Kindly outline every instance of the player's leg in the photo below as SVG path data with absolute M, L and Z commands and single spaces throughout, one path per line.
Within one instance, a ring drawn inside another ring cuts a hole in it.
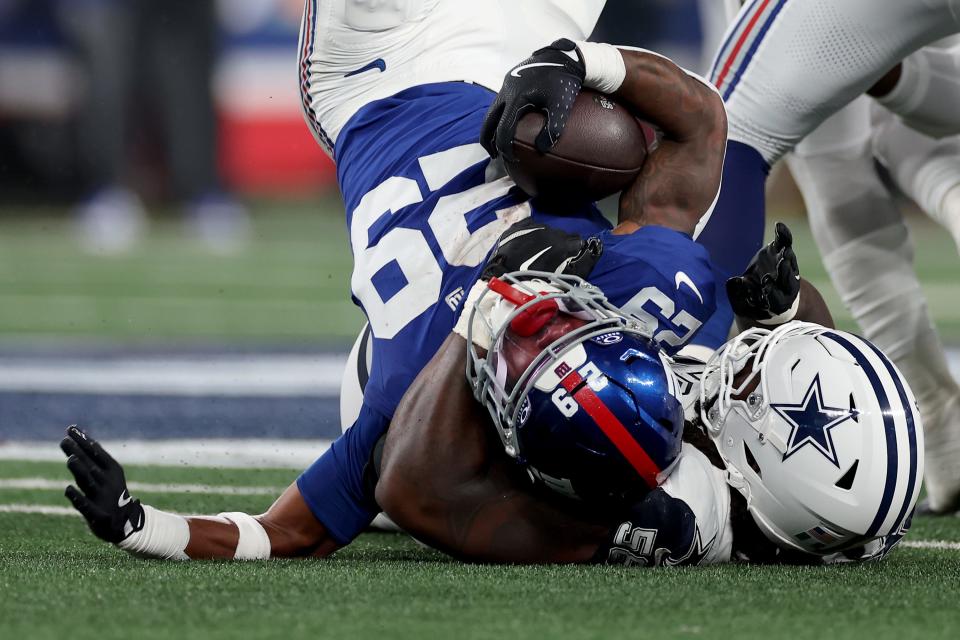
M 865 90 L 912 51 L 960 30 L 960 0 L 915 0 L 879 3 L 865 0 L 838 3 L 833 0 L 751 0 L 734 19 L 714 61 L 711 76 L 727 103 L 730 140 L 720 196 L 713 216 L 736 221 L 735 244 L 726 245 L 701 235 L 717 262 L 727 266 L 717 274 L 720 281 L 738 272 L 761 246 L 765 211 L 763 195 L 768 168 L 829 116 Z M 707 331 L 716 334 L 732 324 L 732 313 L 722 305 Z
M 874 112 L 875 130 L 873 150 L 878 160 L 886 167 L 897 186 L 920 206 L 929 216 L 947 229 L 960 248 L 960 152 L 960 135 L 939 140 L 920 133 L 905 125 L 903 121 L 875 108 Z
M 728 103 L 730 138 L 755 147 L 771 165 L 834 112 L 862 94 L 895 65 L 921 47 L 960 30 L 960 0 L 904 0 L 897 2 L 814 0 L 753 0 L 742 9 L 726 36 L 713 65 L 711 77 Z
M 868 99 L 862 97 L 828 120 L 798 146 L 788 162 L 803 193 L 814 235 L 834 285 L 866 336 L 894 360 L 909 381 L 919 403 L 927 436 L 926 458 L 928 492 L 932 508 L 943 509 L 955 501 L 960 484 L 960 401 L 960 390 L 950 373 L 913 266 L 913 247 L 908 229 L 889 192 L 874 169 Z

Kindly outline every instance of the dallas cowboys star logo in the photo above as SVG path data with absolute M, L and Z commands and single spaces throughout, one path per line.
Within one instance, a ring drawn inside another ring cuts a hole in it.
M 791 432 L 783 458 L 785 460 L 809 443 L 836 466 L 840 468 L 831 432 L 838 425 L 850 419 L 855 419 L 860 413 L 854 408 L 847 409 L 824 406 L 819 373 L 813 380 L 800 404 L 770 404 L 771 408 L 791 425 Z

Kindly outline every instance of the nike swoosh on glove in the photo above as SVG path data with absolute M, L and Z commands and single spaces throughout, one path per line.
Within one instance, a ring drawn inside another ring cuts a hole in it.
M 579 51 L 574 43 L 567 39 L 560 39 L 538 51 L 515 67 L 506 75 L 501 89 L 486 115 L 482 126 L 480 142 L 493 159 L 503 154 L 504 160 L 515 162 L 512 146 L 519 120 L 526 114 L 532 112 L 542 112 L 546 118 L 544 126 L 535 139 L 536 148 L 544 154 L 559 140 L 576 99 L 582 87 L 585 75 L 585 66 Z
M 484 269 L 481 279 L 485 280 L 518 271 L 538 271 L 571 275 L 587 278 L 602 253 L 602 243 L 595 237 L 584 239 L 579 235 L 556 229 L 528 218 L 512 225 L 501 236 Z
M 66 436 L 60 443 L 61 450 L 68 456 L 67 466 L 75 478 L 77 486 L 69 485 L 65 491 L 65 495 L 86 520 L 93 533 L 102 540 L 113 543 L 119 543 L 133 533 L 142 529 L 144 524 L 144 511 L 139 500 L 133 499 L 128 491 L 122 467 L 93 439 L 75 425 L 71 425 L 66 432 Z

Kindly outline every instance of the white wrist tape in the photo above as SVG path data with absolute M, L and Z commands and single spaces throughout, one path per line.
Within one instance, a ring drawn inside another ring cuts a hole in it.
M 239 528 L 239 538 L 234 557 L 237 560 L 265 560 L 271 557 L 271 544 L 268 534 L 258 520 L 249 514 L 239 512 L 219 513 L 218 516 L 232 522 Z
M 757 320 L 760 325 L 771 326 L 784 324 L 793 320 L 796 315 L 799 308 L 800 300 L 800 293 L 799 293 L 789 309 L 782 313 L 765 320 Z
M 452 331 L 468 340 L 472 337 L 474 344 L 481 349 L 489 350 L 493 338 L 516 307 L 498 295 L 488 294 L 480 301 L 481 295 L 488 290 L 486 281 L 478 280 L 471 289 L 463 305 L 461 315 Z M 475 314 L 473 312 L 479 300 L 482 307 Z M 471 318 L 473 319 L 473 326 L 472 335 L 469 331 Z
M 626 68 L 624 60 L 618 48 L 608 44 L 582 41 L 576 43 L 585 67 L 584 87 L 606 94 L 611 94 L 618 90 L 623 83 L 626 76 Z
M 190 560 L 185 551 L 190 538 L 189 524 L 184 517 L 164 512 L 153 508 L 147 505 L 142 505 L 144 512 L 144 525 L 142 529 L 132 534 L 118 544 L 118 547 L 132 554 L 155 558 L 177 560 Z

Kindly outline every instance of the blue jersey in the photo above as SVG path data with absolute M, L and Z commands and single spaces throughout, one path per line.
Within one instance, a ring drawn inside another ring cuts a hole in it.
M 354 300 L 363 308 L 373 331 L 373 360 L 364 402 L 390 416 L 404 392 L 454 326 L 463 298 L 476 279 L 497 237 L 512 224 L 528 216 L 573 233 L 602 236 L 605 251 L 590 278 L 615 303 L 641 316 L 658 329 L 657 336 L 670 352 L 686 342 L 713 311 L 713 279 L 706 251 L 682 233 L 652 226 L 627 236 L 610 235 L 610 225 L 592 204 L 572 215 L 557 216 L 530 204 L 509 178 L 497 172 L 477 140 L 481 122 L 494 95 L 486 89 L 462 83 L 448 83 L 415 88 L 371 104 L 359 112 L 342 131 L 337 150 L 338 179 L 345 202 L 355 264 L 351 285 Z
M 615 236 L 595 205 L 586 206 L 574 214 L 555 215 L 532 204 L 478 144 L 481 122 L 495 94 L 483 88 L 461 82 L 419 86 L 368 105 L 351 118 L 339 135 L 336 153 L 338 180 L 345 203 L 354 263 L 351 284 L 353 299 L 363 309 L 372 330 L 373 356 L 360 420 L 297 481 L 307 502 L 336 539 L 345 543 L 366 526 L 377 510 L 362 480 L 363 467 L 377 438 L 385 431 L 401 397 L 453 328 L 469 288 L 474 284 L 497 238 L 513 223 L 528 216 L 566 231 L 601 238 L 605 248 L 589 279 L 617 305 L 645 320 L 669 354 L 687 342 L 715 308 L 715 285 L 707 251 L 684 234 L 661 227 L 644 227 L 632 234 Z M 350 475 L 351 489 L 332 489 Z

